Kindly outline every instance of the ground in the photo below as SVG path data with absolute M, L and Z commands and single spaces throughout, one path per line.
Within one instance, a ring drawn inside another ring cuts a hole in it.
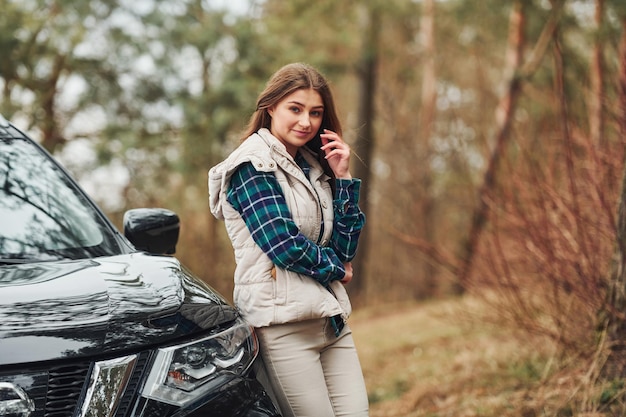
M 494 325 L 483 319 L 488 311 L 478 300 L 466 298 L 402 305 L 384 305 L 356 310 L 349 322 L 355 338 L 368 390 L 371 417 L 498 417 L 573 416 L 582 417 L 611 416 L 616 414 L 604 414 L 594 411 L 603 408 L 603 398 L 612 394 L 611 390 L 598 393 L 594 384 L 589 381 L 590 374 L 583 368 L 557 366 L 553 345 L 544 339 Z

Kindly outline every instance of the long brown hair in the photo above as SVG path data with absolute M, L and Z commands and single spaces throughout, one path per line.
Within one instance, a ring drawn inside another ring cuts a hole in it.
M 331 130 L 342 136 L 342 130 L 331 91 L 327 81 L 321 73 L 310 65 L 303 63 L 291 63 L 282 67 L 271 76 L 257 100 L 256 108 L 247 125 L 243 139 L 244 140 L 262 128 L 271 129 L 271 118 L 267 110 L 278 104 L 285 97 L 300 89 L 312 89 L 320 94 L 324 106 L 323 117 L 320 129 L 316 134 L 313 139 L 308 142 L 306 146 L 318 155 L 318 159 L 324 170 L 328 175 L 334 178 L 334 174 L 328 165 L 321 150 L 321 140 L 319 134 L 325 129 Z

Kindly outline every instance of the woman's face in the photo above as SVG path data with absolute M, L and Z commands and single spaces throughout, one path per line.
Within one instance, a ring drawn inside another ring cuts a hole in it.
M 321 127 L 324 109 L 322 99 L 319 93 L 312 89 L 300 89 L 287 96 L 274 106 L 267 110 L 271 118 L 270 132 L 284 145 L 291 156 L 295 157 L 297 150 L 313 138 Z

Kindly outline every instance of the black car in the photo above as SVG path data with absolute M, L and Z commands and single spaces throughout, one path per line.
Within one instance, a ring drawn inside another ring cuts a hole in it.
M 0 116 L 0 416 L 22 417 L 229 416 L 279 416 L 278 411 L 255 375 L 258 344 L 253 328 L 242 321 L 237 312 L 226 300 L 184 268 L 173 255 L 178 238 L 179 220 L 175 213 L 162 209 L 134 209 L 124 215 L 124 237 L 60 165 L 34 141 Z

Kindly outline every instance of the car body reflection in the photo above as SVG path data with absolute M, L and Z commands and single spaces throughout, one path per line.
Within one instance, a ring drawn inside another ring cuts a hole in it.
M 258 353 L 258 342 L 253 328 L 243 321 L 231 304 L 181 265 L 174 256 L 181 222 L 176 213 L 160 208 L 136 208 L 125 212 L 123 236 L 64 169 L 39 145 L 0 116 L 0 416 L 43 417 L 111 416 L 158 417 L 222 415 L 236 417 L 279 417 L 279 413 L 257 377 L 255 363 Z M 187 356 L 173 353 L 186 351 L 190 346 L 205 353 L 206 362 L 192 364 L 202 369 L 203 380 L 188 385 L 192 373 L 181 378 L 181 370 L 190 369 Z M 184 384 L 172 384 L 171 371 L 177 372 Z
M 7 359 L 15 360 L 15 352 L 21 352 L 24 361 L 39 359 L 51 360 L 69 356 L 125 350 L 134 345 L 162 343 L 193 331 L 211 329 L 235 319 L 235 310 L 213 293 L 198 291 L 198 283 L 191 279 L 175 258 L 150 256 L 145 254 L 129 254 L 86 261 L 41 263 L 3 267 L 0 274 L 0 283 L 12 275 L 19 275 L 20 279 L 14 281 L 14 285 L 3 287 L 0 311 L 0 366 Z M 41 338 L 37 343 L 46 343 L 45 355 L 25 348 L 34 342 L 34 338 Z M 55 339 L 62 339 L 63 343 L 54 343 Z

